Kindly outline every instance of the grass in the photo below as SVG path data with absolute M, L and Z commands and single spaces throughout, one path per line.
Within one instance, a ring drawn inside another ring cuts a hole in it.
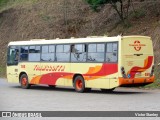
M 5 5 L 6 5 L 9 0 L 0 0 L 0 7 L 4 6 Z
M 2 10 L 6 7 L 8 2 L 10 1 L 8 0 L 0 0 L 0 13 L 1 11 Z M 0 22 L 1 22 L 1 21 L 0 20 Z
M 160 66 L 156 66 L 158 67 L 155 67 L 155 73 L 154 71 L 155 78 L 155 82 L 151 84 L 147 85 L 141 88 L 150 89 L 160 89 Z
M 160 89 L 160 79 L 156 79 L 154 83 L 147 85 L 143 87 L 141 87 L 139 88 L 146 89 Z
M 42 18 L 44 21 L 48 21 L 52 18 L 51 17 L 47 15 L 43 15 Z
M 2 23 L 2 19 L 0 15 L 0 27 Z
M 33 4 L 37 2 L 39 0 L 0 0 L 0 12 L 1 12 L 10 8 L 14 8 L 15 6 L 22 5 Z
M 6 75 L 6 67 L 4 66 L 0 66 L 0 77 L 5 77 Z
M 9 0 L 9 3 L 13 5 L 24 4 L 29 4 L 32 3 L 30 4 L 37 2 L 39 0 Z
M 39 17 L 43 18 L 41 19 L 45 21 L 50 21 L 52 18 L 52 16 L 47 15 L 43 12 L 39 12 Z
M 160 89 L 160 79 L 156 79 L 154 83 L 144 86 L 143 88 L 154 89 Z
M 137 10 L 132 12 L 129 17 L 129 19 L 135 18 L 138 19 L 144 17 L 145 17 L 146 13 L 144 9 L 137 9 Z

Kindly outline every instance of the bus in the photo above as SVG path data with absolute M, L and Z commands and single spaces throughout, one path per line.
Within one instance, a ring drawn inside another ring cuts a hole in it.
M 27 89 L 32 85 L 40 85 L 44 84 L 49 86 L 53 88 L 57 86 L 63 86 L 72 87 L 78 92 L 83 92 L 89 90 L 93 88 L 101 90 L 107 92 L 113 91 L 116 87 L 125 86 L 141 86 L 149 84 L 154 82 L 154 59 L 152 41 L 150 37 L 146 36 L 117 36 L 113 37 L 99 36 L 91 36 L 93 37 L 64 39 L 44 40 L 16 41 L 8 43 L 7 62 L 7 76 L 8 82 L 20 83 L 22 88 Z

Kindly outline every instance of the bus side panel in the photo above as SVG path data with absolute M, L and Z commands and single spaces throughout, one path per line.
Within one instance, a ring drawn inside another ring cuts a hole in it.
M 29 82 L 29 83 L 33 84 L 39 84 L 39 82 L 35 80 L 33 83 L 31 83 L 31 80 L 34 78 L 38 78 L 40 75 L 40 68 L 37 66 L 40 66 L 40 62 L 20 62 L 19 65 L 20 74 L 19 72 L 20 75 L 22 72 L 27 74 Z
M 108 63 L 110 64 L 104 63 L 90 63 L 84 64 L 86 63 L 81 63 L 81 65 L 79 65 L 76 63 L 74 64 L 72 64 L 71 71 L 74 72 L 76 73 L 74 74 L 81 74 L 84 78 L 85 82 L 85 86 L 89 88 L 104 88 L 108 89 L 110 88 L 117 87 L 118 85 L 118 80 L 116 78 L 117 74 L 114 74 L 118 72 L 118 67 L 116 63 L 115 64 L 113 63 L 114 64 Z M 83 71 L 85 72 L 82 72 Z
M 42 77 L 41 80 L 41 84 L 55 85 L 59 85 L 66 86 L 64 85 L 68 86 L 72 86 L 71 85 L 72 82 L 68 82 L 67 77 L 68 76 L 69 78 L 70 74 L 70 63 L 47 63 L 43 62 L 42 64 L 41 62 L 41 73 Z M 71 81 L 70 79 L 69 81 Z
M 106 76 L 106 80 L 110 81 L 109 82 L 109 86 L 108 89 L 110 89 L 115 88 L 119 86 L 118 73 L 118 64 L 116 63 L 110 63 L 106 66 L 108 67 L 105 68 L 109 70 L 105 70 L 106 74 L 105 72 Z M 113 74 L 107 74 L 107 72 L 110 72 L 113 71 L 115 71 L 111 73 Z M 108 69 L 109 66 L 108 65 L 110 65 L 110 68 Z
M 103 63 L 105 64 L 99 63 L 71 63 L 71 67 L 71 71 L 70 73 L 70 68 L 69 66 L 70 64 L 66 63 L 60 64 L 64 67 L 55 67 L 61 65 L 56 63 L 57 64 L 52 64 L 52 68 L 50 67 L 44 67 L 42 64 L 41 67 L 36 68 L 36 70 L 40 70 L 37 68 L 40 68 L 42 74 L 39 76 L 35 77 L 31 80 L 31 84 L 41 84 L 58 85 L 69 86 L 73 86 L 73 76 L 76 75 L 82 75 L 85 81 L 85 86 L 89 88 L 104 88 L 108 89 L 110 88 L 117 87 L 118 86 L 118 82 L 116 78 L 118 70 L 117 64 L 111 64 Z M 47 63 L 49 64 L 45 64 L 45 66 L 50 66 L 51 64 Z M 53 65 L 55 68 L 57 69 L 54 69 L 53 70 Z
M 71 72 L 75 74 L 79 74 L 82 75 L 85 81 L 85 86 L 89 88 L 105 88 L 109 86 L 109 81 L 106 80 L 104 74 L 104 68 L 102 63 L 72 63 L 71 66 Z
M 19 71 L 19 66 L 18 65 L 15 65 L 11 66 L 7 66 L 7 78 L 8 82 L 19 83 L 19 73 L 18 75 Z
M 30 71 L 31 72 L 29 72 L 32 77 L 30 77 L 30 84 L 38 84 L 55 85 L 68 86 L 72 86 L 72 79 L 71 79 L 73 75 L 70 72 L 70 63 L 48 63 L 42 62 L 44 63 L 34 64 L 34 65 Z M 68 81 L 69 79 L 69 83 Z

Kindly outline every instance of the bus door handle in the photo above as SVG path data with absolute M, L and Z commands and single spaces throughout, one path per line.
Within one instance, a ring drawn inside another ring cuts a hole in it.
M 140 56 L 144 54 L 142 54 L 135 54 L 133 55 Z

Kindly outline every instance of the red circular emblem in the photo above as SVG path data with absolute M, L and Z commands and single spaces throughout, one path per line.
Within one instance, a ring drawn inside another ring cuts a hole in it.
M 141 50 L 141 46 L 140 41 L 136 40 L 135 42 L 134 40 L 134 48 L 136 51 L 140 51 Z

